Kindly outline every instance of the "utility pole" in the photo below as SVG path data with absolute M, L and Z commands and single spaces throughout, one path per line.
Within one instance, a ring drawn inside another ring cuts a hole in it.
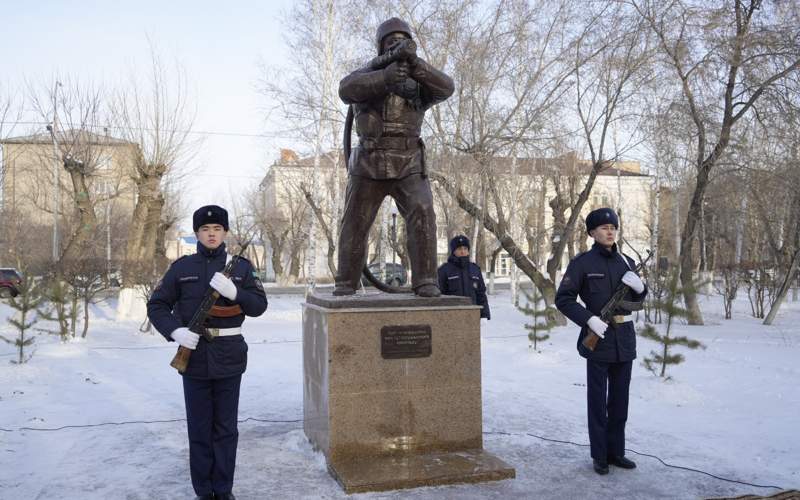
M 60 184 L 59 180 L 60 162 L 60 156 L 56 137 L 57 117 L 57 95 L 58 87 L 63 85 L 57 80 L 54 85 L 53 96 L 53 121 L 52 126 L 48 124 L 47 128 L 51 135 L 53 143 L 54 153 L 53 176 L 54 199 L 53 222 L 52 249 L 52 256 L 53 262 L 59 261 L 59 239 L 58 228 L 60 205 Z
M 111 272 L 111 228 L 110 224 L 111 216 L 111 188 L 109 179 L 104 181 L 104 189 L 106 197 L 105 204 L 106 232 L 106 274 L 107 280 Z

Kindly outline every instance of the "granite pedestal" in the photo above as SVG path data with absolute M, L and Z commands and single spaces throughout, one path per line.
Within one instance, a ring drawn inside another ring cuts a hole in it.
M 514 478 L 514 469 L 483 449 L 482 430 L 480 337 L 480 308 L 461 297 L 418 298 L 411 295 L 376 293 L 335 298 L 330 292 L 317 292 L 309 295 L 303 307 L 304 394 L 304 430 L 310 441 L 324 453 L 331 473 L 348 493 Z

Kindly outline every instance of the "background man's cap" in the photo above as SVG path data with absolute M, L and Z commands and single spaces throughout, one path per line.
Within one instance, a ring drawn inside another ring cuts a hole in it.
M 615 228 L 619 229 L 619 220 L 617 215 L 613 209 L 609 208 L 599 208 L 589 213 L 586 218 L 586 227 L 587 233 L 601 225 L 608 224 L 613 224 Z
M 466 236 L 462 235 L 458 235 L 451 240 L 449 245 L 451 254 L 454 253 L 457 248 L 462 246 L 470 248 L 470 241 Z
M 214 205 L 207 205 L 196 210 L 193 215 L 193 228 L 194 232 L 197 232 L 201 226 L 208 224 L 218 224 L 222 225 L 225 231 L 229 231 L 228 214 L 224 208 Z

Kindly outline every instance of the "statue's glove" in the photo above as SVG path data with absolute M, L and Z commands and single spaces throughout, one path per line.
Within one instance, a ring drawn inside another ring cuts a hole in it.
M 603 338 L 608 325 L 604 322 L 597 316 L 593 316 L 587 321 L 587 325 L 591 331 L 601 338 Z
M 645 288 L 644 284 L 640 277 L 632 271 L 628 271 L 622 276 L 622 281 L 625 285 L 629 286 L 632 290 L 638 294 L 642 293 Z
M 416 65 L 417 60 L 417 56 L 416 52 L 417 48 L 416 44 L 413 40 L 409 39 L 405 39 L 400 42 L 394 46 L 397 56 L 398 60 L 403 60 L 408 62 L 412 66 Z
M 182 327 L 175 330 L 171 333 L 172 339 L 180 345 L 191 350 L 195 350 L 197 346 L 199 339 L 199 335 L 190 331 L 188 328 Z
M 237 297 L 237 290 L 236 286 L 230 278 L 219 272 L 216 272 L 210 282 L 210 286 L 219 292 L 224 297 L 232 301 Z
M 400 62 L 394 62 L 388 66 L 383 70 L 384 78 L 387 86 L 394 86 L 405 81 L 408 76 L 408 65 Z

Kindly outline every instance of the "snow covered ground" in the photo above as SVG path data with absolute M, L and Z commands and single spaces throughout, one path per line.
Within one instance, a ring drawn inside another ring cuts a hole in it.
M 668 464 L 697 469 L 729 479 L 787 489 L 800 487 L 800 362 L 800 303 L 787 302 L 774 327 L 765 327 L 750 316 L 746 298 L 736 303 L 732 321 L 722 319 L 722 303 L 714 296 L 703 301 L 707 327 L 677 326 L 676 332 L 704 342 L 707 350 L 683 351 L 688 361 L 668 370 L 673 379 L 665 382 L 648 373 L 637 360 L 634 366 L 628 433 L 628 455 L 640 466 L 632 472 L 614 468 L 602 478 L 592 471 L 585 425 L 585 367 L 575 350 L 576 329 L 572 325 L 555 330 L 538 353 L 530 350 L 522 325 L 526 318 L 514 309 L 507 291 L 491 297 L 494 320 L 483 323 L 483 392 L 485 447 L 517 468 L 516 480 L 358 495 L 351 498 L 460 498 L 616 498 L 695 498 L 753 493 L 767 495 L 778 491 L 725 481 L 697 472 L 669 467 L 643 453 L 656 456 Z M 21 366 L 10 365 L 12 346 L 0 344 L 0 499 L 176 499 L 193 497 L 188 473 L 188 452 L 180 378 L 168 364 L 176 349 L 157 335 L 139 334 L 137 322 L 115 322 L 113 301 L 99 305 L 87 340 L 61 344 L 52 336 L 39 336 L 31 362 Z M 243 379 L 240 410 L 240 440 L 234 492 L 240 500 L 270 498 L 346 498 L 326 471 L 322 456 L 312 451 L 302 431 L 302 361 L 300 296 L 272 296 L 266 315 L 246 323 L 246 337 L 250 345 L 248 370 Z M 639 360 L 655 346 L 651 341 L 639 339 Z M 0 304 L 0 325 L 12 310 Z M 1 325 L 0 333 L 9 337 L 10 328 Z

